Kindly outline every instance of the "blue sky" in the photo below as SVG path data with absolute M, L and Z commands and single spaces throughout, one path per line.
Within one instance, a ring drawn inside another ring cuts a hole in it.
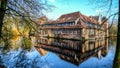
M 48 2 L 48 4 L 53 5 L 57 8 L 55 8 L 51 11 L 53 12 L 47 12 L 46 15 L 49 19 L 51 19 L 55 20 L 56 19 L 63 14 L 74 12 L 78 11 L 87 16 L 93 15 L 91 16 L 98 15 L 99 15 L 99 12 L 104 12 L 104 9 L 101 10 L 97 8 L 95 8 L 95 5 L 91 2 L 92 3 L 88 2 L 91 0 L 47 0 Z M 113 8 L 113 10 L 117 11 L 116 8 Z M 119 0 L 115 0 L 113 1 L 117 1 Z M 116 5 L 118 6 L 118 2 Z

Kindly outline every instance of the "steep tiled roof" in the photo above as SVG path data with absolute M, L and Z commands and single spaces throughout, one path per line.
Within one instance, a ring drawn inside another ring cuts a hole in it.
M 99 18 L 99 16 L 89 16 L 89 18 L 92 18 L 96 20 L 97 22 Z
M 80 13 L 79 14 L 80 19 L 82 19 L 87 22 L 89 22 L 95 24 L 99 24 L 95 19 L 91 18 L 88 17 Z
M 86 24 L 82 22 L 89 22 L 94 24 L 99 24 L 97 20 L 93 19 L 92 17 L 88 17 L 80 13 L 80 12 L 68 13 L 68 14 L 64 14 L 59 17 L 56 21 L 49 21 L 49 22 L 46 22 L 43 24 L 44 25 L 44 24 L 55 24 L 56 23 L 72 22 L 72 21 L 76 21 L 79 18 L 79 23 L 81 24 L 79 25 L 80 27 L 85 27 Z M 57 26 L 56 27 L 57 28 Z M 77 24 L 78 25 L 78 24 Z M 81 25 L 81 26 L 80 25 Z M 54 26 L 55 27 L 55 26 Z M 67 26 L 68 27 L 68 26 Z M 52 28 L 52 27 L 51 27 Z
M 63 21 L 76 20 L 79 16 L 79 12 L 73 12 L 75 13 L 64 14 L 60 16 L 57 20 L 59 21 Z
M 39 18 L 35 21 L 39 24 L 41 24 L 46 22 L 47 21 L 47 17 L 45 16 L 43 16 Z
M 74 21 L 78 18 L 85 20 L 86 22 L 95 23 L 93 24 L 98 24 L 97 20 L 94 19 L 86 16 L 82 14 L 79 12 L 73 12 L 75 13 L 70 13 L 61 15 L 57 20 L 52 22 L 53 23 L 57 23 L 69 21 L 67 22 L 72 21 Z
M 73 12 L 75 13 L 64 14 L 57 19 L 59 21 L 63 21 L 76 20 L 78 18 L 85 20 L 86 22 L 95 23 L 93 24 L 98 24 L 97 20 L 96 20 L 92 18 L 90 18 L 84 15 L 79 12 Z
M 64 14 L 59 17 L 56 21 L 46 22 L 43 24 L 48 24 L 61 23 L 74 21 L 78 18 L 79 18 L 79 12 L 73 12 L 75 13 Z

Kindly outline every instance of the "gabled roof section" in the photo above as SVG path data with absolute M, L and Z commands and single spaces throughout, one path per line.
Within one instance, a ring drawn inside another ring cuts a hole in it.
M 89 16 L 89 18 L 92 18 L 96 20 L 97 22 L 99 18 L 99 16 Z
M 69 22 L 76 21 L 78 18 L 84 21 L 85 22 L 89 22 L 95 24 L 100 24 L 97 22 L 98 21 L 94 19 L 86 16 L 79 12 L 74 12 L 72 13 L 64 14 L 60 16 L 57 20 L 53 21 L 46 22 L 43 24 L 51 24 L 60 23 Z
M 90 18 L 80 13 L 79 14 L 80 19 L 85 20 L 83 21 L 89 22 L 95 24 L 100 24 L 97 22 L 98 21 L 92 18 Z
M 47 20 L 48 22 L 48 18 L 45 16 L 43 16 L 39 18 L 35 21 L 39 24 L 41 24 L 46 22 Z
M 90 18 L 86 16 L 79 12 L 72 12 L 74 13 L 65 14 L 61 15 L 57 20 L 58 21 L 64 21 L 77 20 L 75 19 L 79 18 L 87 22 L 89 22 L 95 24 L 100 24 L 97 22 L 98 21 L 92 18 Z
M 59 21 L 63 21 L 76 20 L 78 17 L 79 19 L 79 12 L 73 12 L 75 13 L 64 14 L 60 16 L 57 20 Z

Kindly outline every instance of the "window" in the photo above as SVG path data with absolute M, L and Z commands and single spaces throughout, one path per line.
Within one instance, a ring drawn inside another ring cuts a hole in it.
M 75 25 L 75 22 L 72 22 L 72 25 Z

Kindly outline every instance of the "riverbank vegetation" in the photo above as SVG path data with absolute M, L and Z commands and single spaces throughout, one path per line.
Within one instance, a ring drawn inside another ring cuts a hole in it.
M 118 26 L 117 28 L 117 23 L 113 23 L 115 24 L 109 25 L 110 29 L 109 27 L 109 36 L 112 37 L 116 37 L 117 36 Z M 110 28 L 110 26 L 111 26 L 111 27 Z

